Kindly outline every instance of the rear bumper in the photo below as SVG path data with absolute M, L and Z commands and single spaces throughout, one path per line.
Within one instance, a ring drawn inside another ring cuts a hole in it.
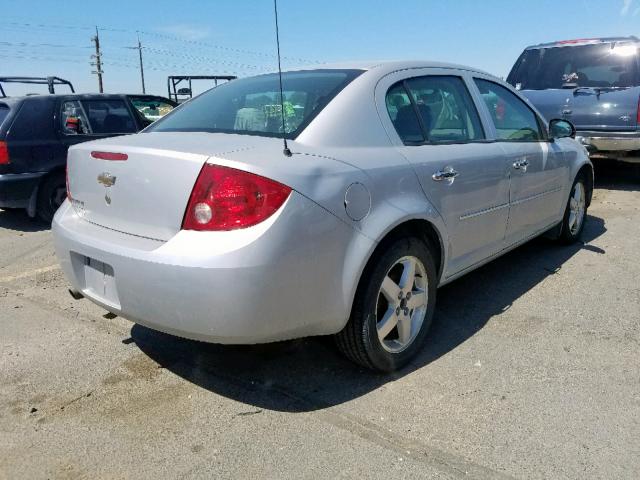
M 36 173 L 6 174 L 0 174 L 0 208 L 27 208 L 34 191 L 37 187 L 41 179 L 46 173 L 41 172 Z
M 575 138 L 582 143 L 589 151 L 592 158 L 610 158 L 630 162 L 640 162 L 640 132 L 606 132 L 578 131 Z
M 360 234 L 309 200 L 294 192 L 282 208 L 268 220 L 254 227 L 230 232 L 208 232 L 180 231 L 169 241 L 163 242 L 132 236 L 94 225 L 78 217 L 68 201 L 57 211 L 52 227 L 56 251 L 62 267 L 73 288 L 89 299 L 116 314 L 153 329 L 188 338 L 216 343 L 245 344 L 275 341 L 304 336 L 334 333 L 342 329 L 350 313 L 341 283 L 345 248 L 351 236 Z M 87 257 L 106 267 L 104 297 L 87 279 L 95 277 L 95 269 L 87 276 Z

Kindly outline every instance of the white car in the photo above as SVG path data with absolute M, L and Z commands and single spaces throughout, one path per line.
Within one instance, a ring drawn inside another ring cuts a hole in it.
M 68 160 L 68 199 L 55 215 L 53 230 L 57 254 L 74 292 L 118 315 L 154 329 L 197 340 L 232 344 L 268 342 L 305 336 L 335 334 L 338 346 L 355 362 L 384 372 L 401 367 L 420 349 L 432 320 L 437 288 L 546 231 L 568 242 L 580 236 L 593 189 L 593 171 L 585 149 L 572 139 L 573 127 L 562 119 L 548 124 L 517 92 L 499 79 L 471 68 L 426 62 L 391 62 L 283 72 L 284 97 L 281 103 L 277 73 L 241 79 L 217 87 L 181 106 L 139 134 L 80 144 L 70 149 Z M 283 152 L 283 136 L 289 148 Z

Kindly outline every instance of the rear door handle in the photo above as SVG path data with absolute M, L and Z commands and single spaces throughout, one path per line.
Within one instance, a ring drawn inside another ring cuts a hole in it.
M 433 181 L 440 181 L 447 180 L 452 181 L 460 174 L 451 167 L 446 167 L 445 169 L 435 172 L 432 176 Z
M 526 171 L 527 167 L 528 167 L 529 163 L 527 159 L 521 159 L 523 160 L 519 160 L 513 163 L 513 168 L 517 170 L 522 169 L 520 170 Z

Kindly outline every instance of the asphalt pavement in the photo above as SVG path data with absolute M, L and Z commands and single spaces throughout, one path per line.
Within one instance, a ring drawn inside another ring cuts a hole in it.
M 581 244 L 563 247 L 544 239 L 535 240 L 442 289 L 427 346 L 408 368 L 392 375 L 377 375 L 352 365 L 338 354 L 330 338 L 305 339 L 269 345 L 236 347 L 209 345 L 165 335 L 111 316 L 89 302 L 72 300 L 53 252 L 50 230 L 20 212 L 0 210 L 0 479 L 152 478 L 430 478 L 637 479 L 640 473 L 640 176 L 631 167 L 599 168 L 597 186 Z

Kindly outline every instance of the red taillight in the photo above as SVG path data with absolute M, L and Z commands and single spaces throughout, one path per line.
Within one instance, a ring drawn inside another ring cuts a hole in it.
M 113 161 L 125 161 L 128 159 L 128 155 L 123 153 L 111 152 L 96 151 L 92 151 L 91 156 L 96 159 L 108 160 Z
M 4 164 L 5 165 L 10 163 L 9 153 L 8 148 L 6 142 L 0 141 L 0 165 Z
M 184 218 L 182 228 L 188 230 L 224 231 L 245 228 L 255 225 L 267 219 L 280 208 L 291 193 L 290 188 L 272 180 L 253 174 L 235 169 L 211 164 L 205 164 L 202 169 L 197 179 L 190 197 Z

